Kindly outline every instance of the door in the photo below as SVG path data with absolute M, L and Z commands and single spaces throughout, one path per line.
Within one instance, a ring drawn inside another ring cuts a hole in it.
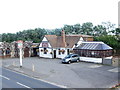
M 56 50 L 54 50 L 54 58 L 56 58 Z
M 67 53 L 69 56 L 70 52 L 69 49 L 67 49 Z
M 33 48 L 33 56 L 37 56 L 37 48 Z

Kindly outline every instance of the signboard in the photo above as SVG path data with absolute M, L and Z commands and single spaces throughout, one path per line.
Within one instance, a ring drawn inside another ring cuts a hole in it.
M 48 47 L 48 42 L 42 42 L 42 47 Z
M 23 41 L 22 40 L 18 40 L 17 42 L 18 44 L 18 48 L 23 48 Z

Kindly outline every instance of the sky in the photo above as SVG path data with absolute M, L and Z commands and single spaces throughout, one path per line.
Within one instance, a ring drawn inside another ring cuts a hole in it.
M 65 24 L 72 25 L 79 23 L 80 24 L 87 22 L 91 22 L 95 25 L 101 24 L 101 22 L 105 22 L 109 21 L 114 24 L 116 24 L 116 27 L 118 27 L 118 1 L 120 0 L 0 0 L 0 34 L 3 33 L 16 33 L 16 32 L 25 30 L 30 29 L 40 28 L 51 29 L 60 28 L 64 26 Z

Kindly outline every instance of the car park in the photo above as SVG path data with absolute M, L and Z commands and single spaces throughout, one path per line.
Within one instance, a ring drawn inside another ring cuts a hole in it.
M 77 54 L 70 54 L 68 55 L 62 59 L 62 63 L 68 63 L 69 64 L 73 62 L 79 62 L 80 60 L 80 56 Z

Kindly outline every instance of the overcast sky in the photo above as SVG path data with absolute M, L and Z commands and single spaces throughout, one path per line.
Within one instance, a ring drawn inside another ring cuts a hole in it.
M 60 28 L 64 26 L 65 24 L 72 25 L 79 23 L 81 24 L 85 22 L 92 22 L 94 25 L 101 24 L 101 22 L 105 22 L 109 21 L 114 24 L 116 24 L 116 27 L 118 27 L 118 1 L 120 0 L 1 0 L 0 3 L 0 33 L 13 33 L 24 30 L 38 28 L 38 27 L 42 28 L 51 29 Z

